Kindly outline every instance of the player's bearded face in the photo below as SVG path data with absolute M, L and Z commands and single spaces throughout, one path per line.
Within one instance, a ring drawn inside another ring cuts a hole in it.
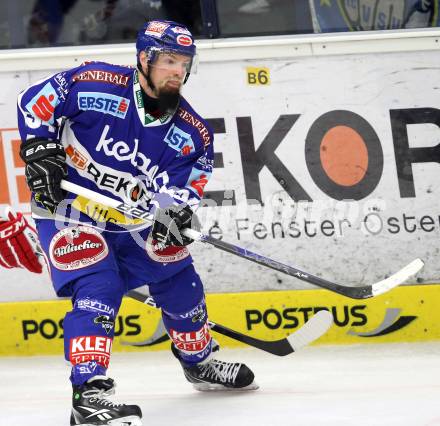
M 159 107 L 161 111 L 168 112 L 174 111 L 178 104 L 180 97 L 180 91 L 183 84 L 183 81 L 190 66 L 191 59 L 185 55 L 166 53 L 162 53 L 151 67 L 151 80 L 154 86 L 152 89 L 154 93 L 157 97 L 159 102 Z

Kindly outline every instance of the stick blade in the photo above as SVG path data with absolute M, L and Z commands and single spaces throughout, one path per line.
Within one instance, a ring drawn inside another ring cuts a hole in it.
M 333 316 L 329 311 L 325 310 L 319 311 L 297 331 L 289 336 L 288 335 L 287 339 L 295 352 L 296 351 L 309 344 L 320 337 L 326 333 L 333 323 Z
M 417 258 L 411 262 L 403 268 L 389 277 L 372 285 L 372 296 L 376 296 L 384 293 L 401 284 L 405 281 L 410 277 L 414 275 L 422 269 L 424 265 L 424 263 L 421 259 Z

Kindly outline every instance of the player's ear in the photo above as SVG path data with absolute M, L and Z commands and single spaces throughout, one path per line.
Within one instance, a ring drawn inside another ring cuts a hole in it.
M 148 58 L 146 52 L 142 51 L 139 56 L 141 63 L 143 67 L 148 67 Z

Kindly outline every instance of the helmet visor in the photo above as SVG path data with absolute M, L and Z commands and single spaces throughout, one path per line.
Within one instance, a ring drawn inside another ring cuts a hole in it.
M 198 59 L 197 55 L 192 56 L 183 54 L 179 52 L 172 50 L 156 49 L 152 48 L 148 53 L 150 58 L 154 58 L 149 65 L 160 69 L 182 73 L 185 75 L 188 73 L 196 73 L 197 71 Z

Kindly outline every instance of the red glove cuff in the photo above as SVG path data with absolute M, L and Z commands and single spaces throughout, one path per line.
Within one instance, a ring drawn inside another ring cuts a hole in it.
M 42 273 L 42 264 L 40 263 L 38 253 L 40 250 L 36 233 L 34 229 L 30 227 L 25 217 L 20 213 L 12 214 L 14 213 L 8 212 L 9 221 L 0 221 L 0 265 L 6 268 L 25 268 L 34 273 Z

